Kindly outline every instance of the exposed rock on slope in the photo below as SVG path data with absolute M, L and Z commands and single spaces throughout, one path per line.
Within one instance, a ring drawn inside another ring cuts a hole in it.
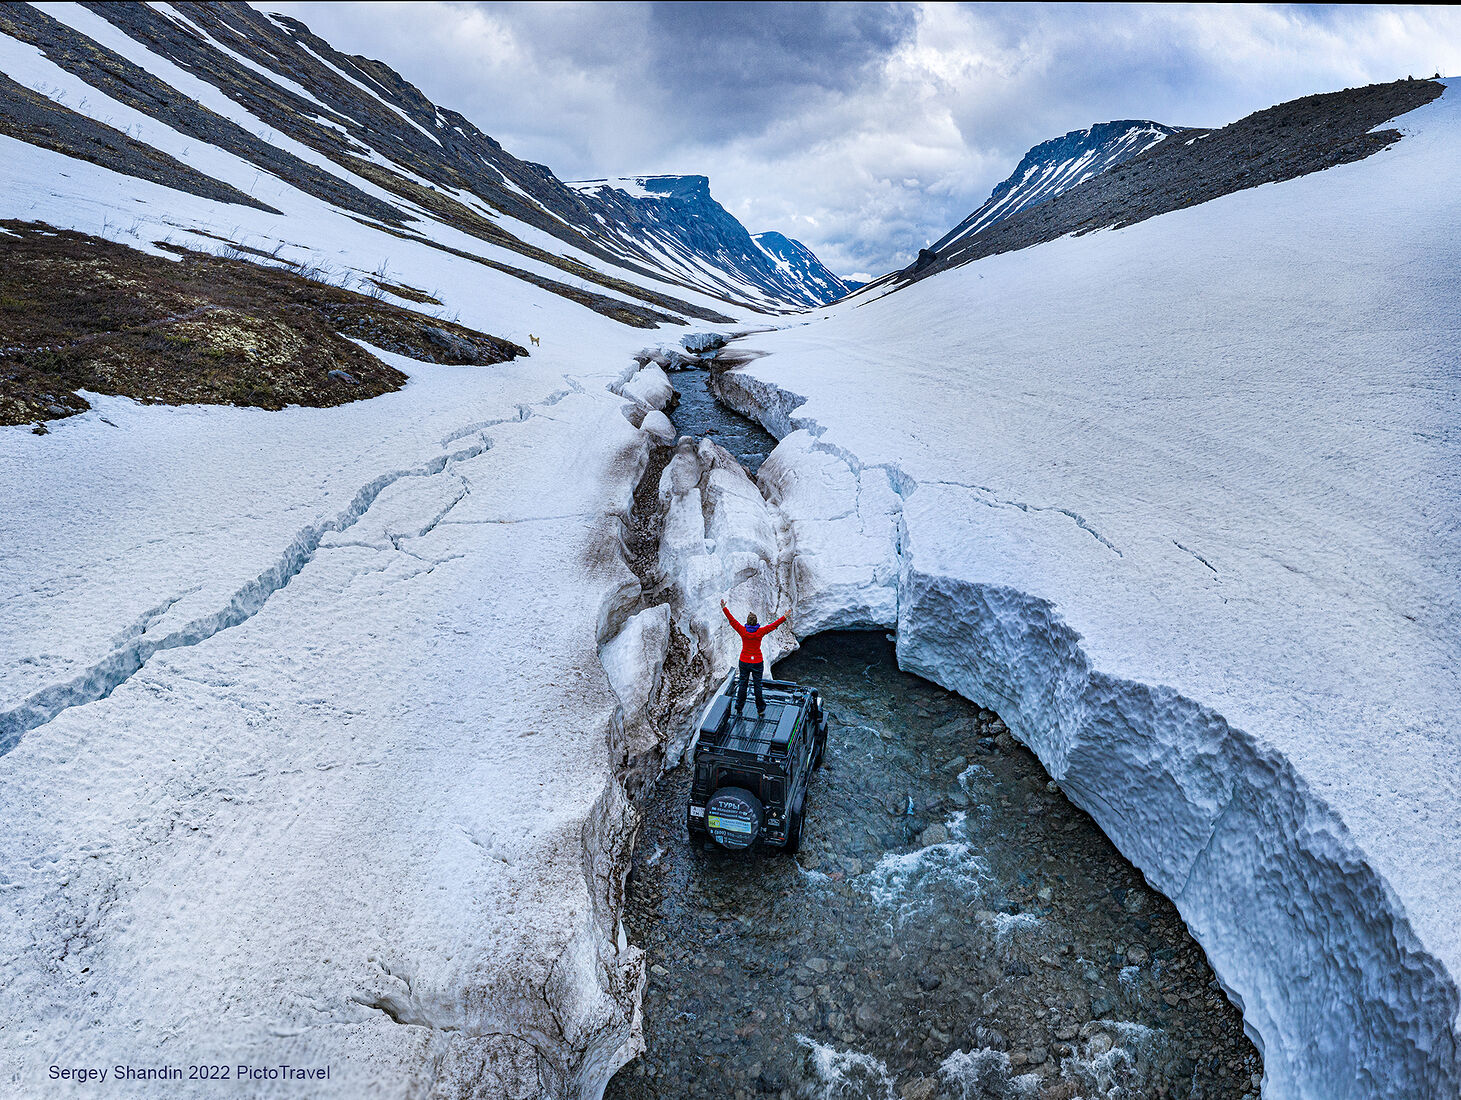
M 1291 179 L 1371 156 L 1400 138 L 1398 130 L 1371 130 L 1438 97 L 1444 86 L 1433 81 L 1404 80 L 1306 97 L 1272 107 L 1216 130 L 1186 129 L 1047 201 L 980 226 L 978 211 L 942 240 L 935 260 L 888 277 L 884 285 L 899 285 L 991 255 L 1024 248 L 1070 234 L 1126 225 L 1262 184 Z
M 793 285 L 807 288 L 813 299 L 812 304 L 825 304 L 844 296 L 854 288 L 827 268 L 805 244 L 776 232 L 764 232 L 753 235 L 755 242 L 774 259 L 780 272 L 793 278 Z
M 59 152 L 71 157 L 112 168 L 124 174 L 225 203 L 235 203 L 269 211 L 273 209 L 229 185 L 208 176 L 166 154 L 106 124 L 71 111 L 32 88 L 25 87 L 0 72 L 0 133 L 31 145 Z
M 346 337 L 426 362 L 486 365 L 527 353 L 517 345 L 277 268 L 179 249 L 180 260 L 165 260 L 99 238 L 10 221 L 0 243 L 0 368 L 0 425 L 45 421 L 90 407 L 76 390 L 125 395 L 150 403 L 215 403 L 279 409 L 287 405 L 326 406 L 372 397 L 399 387 L 407 378 Z
M 942 253 L 948 246 L 1027 209 L 1050 200 L 1097 175 L 1148 150 L 1182 129 L 1147 121 L 1126 120 L 1101 123 L 1042 143 L 1028 151 L 1013 173 L 993 190 L 989 199 L 931 247 L 933 251 Z

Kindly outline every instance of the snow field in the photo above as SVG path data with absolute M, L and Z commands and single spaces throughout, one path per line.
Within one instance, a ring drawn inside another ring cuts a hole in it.
M 7 838 L 0 948 L 13 962 L 0 1004 L 7 1040 L 0 1083 L 25 1095 L 62 1050 L 71 1060 L 333 1065 L 325 1096 L 395 1096 L 408 1088 L 481 1089 L 498 1096 L 593 1096 L 636 1047 L 642 960 L 618 930 L 616 905 L 635 821 L 608 755 L 621 704 L 598 650 L 611 612 L 639 587 L 622 562 L 621 528 L 648 449 L 600 375 L 584 386 L 553 371 L 569 361 L 551 356 L 487 369 L 437 367 L 384 356 L 413 375 L 402 391 L 341 409 L 284 411 L 146 407 L 111 397 L 42 438 L 15 429 L 0 434 L 8 485 L 20 486 L 25 508 L 5 511 L 17 544 L 34 548 L 13 577 L 67 578 L 35 592 L 16 584 L 5 604 L 5 638 L 21 652 L 62 651 L 5 688 L 8 700 L 51 688 L 62 705 L 0 755 L 0 815 Z M 160 634 L 156 646 L 102 698 L 71 684 L 76 669 L 107 664 L 115 638 Z

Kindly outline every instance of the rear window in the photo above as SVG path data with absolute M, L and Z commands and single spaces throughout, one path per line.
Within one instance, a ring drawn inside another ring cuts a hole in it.
M 760 776 L 756 773 L 730 768 L 720 768 L 717 777 L 716 788 L 725 787 L 740 787 L 757 794 L 760 789 Z

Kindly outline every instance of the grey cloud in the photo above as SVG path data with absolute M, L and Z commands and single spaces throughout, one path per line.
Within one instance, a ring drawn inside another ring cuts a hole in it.
M 916 31 L 916 11 L 895 4 L 736 3 L 661 3 L 653 5 L 650 22 L 653 69 L 649 75 L 667 106 L 673 105 L 677 126 L 701 137 L 723 139 L 768 129 L 776 120 L 819 108 L 828 98 L 849 92 L 865 82 L 892 51 Z
M 1107 119 L 1136 117 L 1187 125 L 1215 125 L 1294 96 L 1414 73 L 1461 72 L 1461 13 L 1443 8 L 1132 5 L 765 4 L 282 3 L 340 48 L 384 59 L 437 101 L 462 111 L 517 155 L 544 163 L 565 179 L 658 172 L 705 173 L 716 197 L 754 231 L 776 229 L 806 242 L 836 271 L 877 271 L 900 265 L 979 204 L 1033 143 Z

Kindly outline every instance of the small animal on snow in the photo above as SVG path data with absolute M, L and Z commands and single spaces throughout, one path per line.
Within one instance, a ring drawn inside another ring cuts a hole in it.
M 540 346 L 540 339 L 535 335 L 529 334 L 530 343 L 534 346 Z

